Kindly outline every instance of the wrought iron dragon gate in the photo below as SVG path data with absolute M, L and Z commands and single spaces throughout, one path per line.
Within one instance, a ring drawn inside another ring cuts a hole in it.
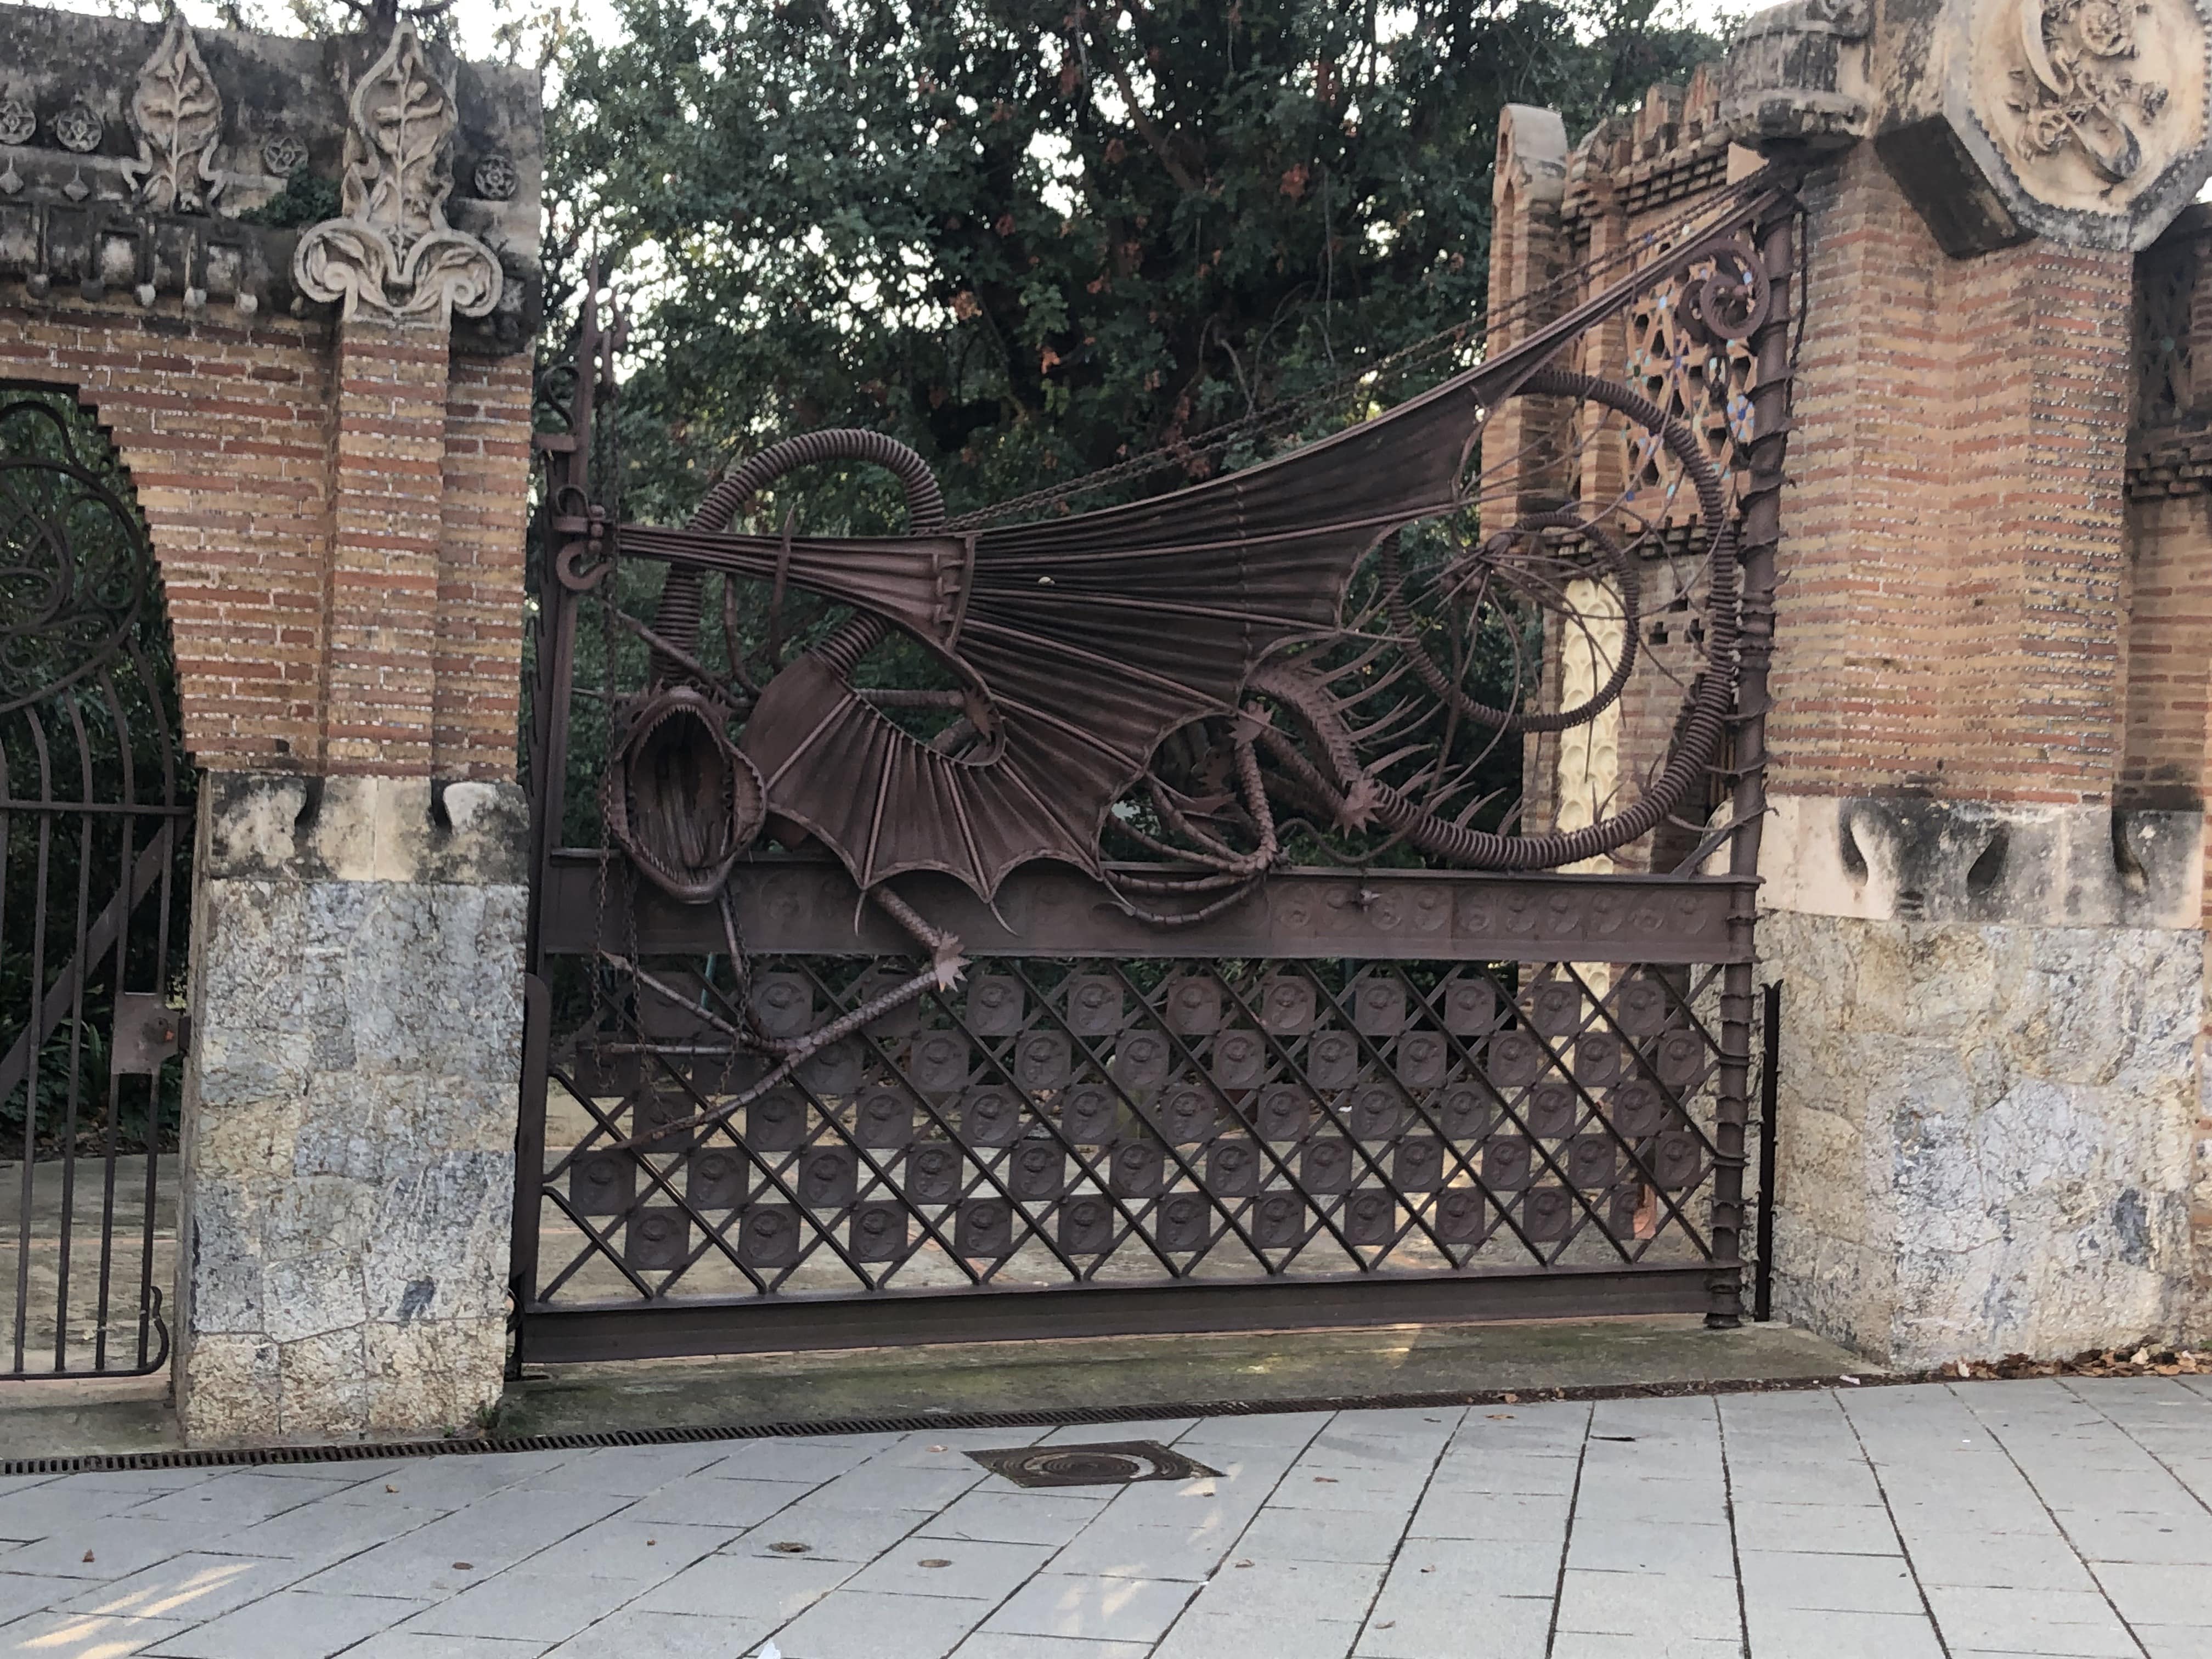
M 587 301 L 564 430 L 540 434 L 549 467 L 530 755 L 537 869 L 514 1272 L 520 1362 L 1038 1334 L 1211 1329 L 1598 1311 L 1740 1313 L 1761 729 L 1789 375 L 1793 202 L 1762 175 L 1553 287 L 1553 318 L 1408 401 L 1261 463 L 1132 503 L 1077 514 L 1030 500 L 953 524 L 921 458 L 877 434 L 825 431 L 771 445 L 720 478 L 682 529 L 623 524 L 595 490 L 615 347 Z M 908 533 L 872 539 L 734 532 L 738 514 L 781 473 L 826 459 L 888 467 L 906 491 Z M 1626 335 L 1629 382 L 1578 372 Z

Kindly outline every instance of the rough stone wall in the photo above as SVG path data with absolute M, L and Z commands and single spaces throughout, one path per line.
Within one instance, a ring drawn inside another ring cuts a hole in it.
M 326 1439 L 469 1428 L 497 1397 L 504 1364 L 506 1260 L 514 1176 L 514 1058 L 521 1024 L 522 805 L 512 787 L 460 782 L 441 788 L 436 823 L 427 779 L 295 777 L 213 774 L 202 790 L 192 1000 L 202 1036 L 186 1086 L 185 1206 L 181 1219 L 179 1407 L 189 1442 Z
M 1777 1226 L 1777 1304 L 1791 1321 L 1902 1365 L 1935 1365 L 1967 1354 L 2057 1353 L 2179 1330 L 2191 1275 L 2188 1169 L 2196 1107 L 2199 938 L 2188 929 L 1881 921 L 1775 910 L 1761 921 L 1761 953 L 1785 979 L 1789 1039 L 1782 1075 L 1784 1160 Z

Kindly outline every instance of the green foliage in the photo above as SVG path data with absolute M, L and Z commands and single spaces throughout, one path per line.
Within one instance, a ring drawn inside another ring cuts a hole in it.
M 1484 299 L 1496 118 L 1508 100 L 1555 106 L 1578 131 L 1715 51 L 1708 36 L 1653 24 L 1654 0 L 1417 0 L 1385 9 L 1364 0 L 1261 0 L 1152 5 L 1073 0 L 617 0 L 622 37 L 570 41 L 551 135 L 556 259 L 598 252 L 642 283 L 623 423 L 631 517 L 679 517 L 723 462 L 786 432 L 848 423 L 894 433 L 939 471 L 955 513 L 1081 474 L 1334 382 L 1384 353 L 1479 314 Z M 780 491 L 774 518 L 797 502 L 806 530 L 886 528 L 899 522 L 897 495 L 874 480 L 833 476 Z M 1310 416 L 1316 431 L 1419 386 L 1393 384 Z
M 302 169 L 287 179 L 284 190 L 257 207 L 238 215 L 241 222 L 277 228 L 301 228 L 338 216 L 341 210 L 339 189 L 336 182 L 308 173 Z

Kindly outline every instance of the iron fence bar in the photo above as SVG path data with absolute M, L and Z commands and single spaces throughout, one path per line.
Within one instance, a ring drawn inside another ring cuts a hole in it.
M 1439 1033 L 1459 1055 L 1468 1071 L 1492 1096 L 1507 1119 L 1564 1189 L 1572 1193 L 1594 1220 L 1595 1212 L 1573 1186 L 1567 1175 L 1543 1144 L 1544 1138 L 1535 1133 L 1525 1117 L 1477 1060 L 1471 1048 L 1458 1036 L 1439 1025 Z M 1547 1270 L 1555 1267 L 1559 1255 L 1572 1238 L 1560 1240 L 1559 1250 L 1548 1253 L 1540 1249 L 1524 1230 L 1520 1220 L 1513 1218 L 1510 1213 L 1513 1206 L 1498 1205 L 1501 1220 L 1509 1225 L 1533 1259 Z M 1504 1007 L 1516 1009 L 1516 999 L 1486 963 L 1482 969 L 1484 976 L 1501 996 Z M 1525 1106 L 1537 1085 L 1534 1082 L 1517 1088 L 1517 1097 Z M 1516 1010 L 1516 1018 L 1540 1043 L 1542 1038 Z M 1616 1241 L 1614 1249 L 1626 1264 L 1628 1253 L 1620 1249 Z M 1493 1028 L 1493 1036 L 1500 1030 L 1512 1027 Z M 1483 1190 L 1491 1191 L 1486 1183 Z M 1551 1054 L 1547 1044 L 1545 1053 Z
M 154 1280 L 158 1223 L 160 1075 L 158 1070 L 149 1079 L 149 1132 L 144 1138 L 146 1146 L 142 1216 L 138 1368 L 141 1372 L 159 1368 L 167 1360 L 168 1334 L 159 1316 L 161 1293 Z M 140 641 L 134 635 L 126 647 L 138 681 L 162 716 L 151 723 L 161 764 L 162 799 L 164 805 L 189 815 L 195 808 L 178 804 L 178 741 L 173 706 L 162 707 L 163 680 L 149 660 Z M 149 847 L 158 860 L 154 990 L 166 993 L 171 957 L 171 925 L 174 905 L 176 830 L 173 820 L 158 824 Z M 189 1042 L 189 1033 L 180 1030 L 179 1054 Z M 161 1342 L 157 1352 L 150 1347 L 157 1333 Z
M 115 1202 L 123 1073 L 111 1063 L 106 1091 L 106 1122 L 102 1154 L 100 1247 L 95 1305 L 94 1370 L 106 1370 L 114 1250 Z M 125 717 L 110 669 L 103 668 L 100 678 L 104 698 L 118 735 L 122 776 L 120 792 L 125 800 L 136 799 L 135 763 Z M 126 883 L 134 866 L 135 822 L 127 817 L 119 822 L 118 878 Z M 114 987 L 118 999 L 125 988 L 130 944 L 130 915 L 127 911 L 118 931 Z M 149 1080 L 149 1132 L 158 1134 L 158 1067 Z M 158 967 L 155 990 L 160 991 Z
M 86 951 L 90 920 L 91 877 L 94 852 L 92 817 L 79 815 L 76 894 L 73 923 L 75 945 L 70 966 L 69 1078 L 61 1138 L 62 1186 L 60 1202 L 60 1232 L 55 1297 L 55 1370 L 64 1371 L 68 1365 L 68 1316 L 75 1235 L 76 1144 L 82 1085 L 86 982 L 100 958 L 88 958 Z M 63 696 L 76 738 L 84 795 L 91 794 L 90 744 L 77 691 L 74 687 Z
M 1342 1208 L 1341 1198 L 1334 1206 L 1315 1201 L 1328 1195 L 1308 1193 L 1304 1182 L 1282 1169 L 1280 1159 L 1276 1159 L 1279 1171 L 1292 1182 L 1292 1190 L 1297 1191 L 1322 1226 L 1326 1228 L 1342 1250 L 1365 1272 L 1364 1259 L 1336 1224 L 1336 1212 Z M 1175 1030 L 1164 1012 L 1158 1023 L 1174 1048 L 1194 1074 L 1202 1074 L 1194 1055 L 1183 1034 Z M 1150 1007 L 1149 1000 L 1127 975 L 1126 963 L 1117 962 L 1112 963 L 1115 975 L 1144 1006 Z M 1316 1229 L 1306 1229 L 1297 1244 L 1286 1251 L 1284 1273 L 1311 1241 Z M 1324 1119 L 1330 1117 L 1330 1107 L 1302 1070 L 1298 1078 L 1314 1097 Z M 1228 1106 L 1226 1097 L 1207 1074 L 1207 1086 L 1213 1091 L 1218 1105 Z M 1170 1148 L 1169 1155 L 1176 1157 L 1178 1165 L 1188 1176 L 1191 1174 L 1188 1164 Z M 1240 1228 L 1239 1237 L 1246 1243 L 1248 1249 L 1255 1248 Z
M 648 1302 L 657 1297 L 661 1292 L 647 1287 L 642 1277 L 631 1267 L 625 1255 L 617 1255 L 605 1243 L 609 1236 L 594 1233 L 565 1199 L 549 1187 L 547 1192 L 564 1212 L 569 1214 L 604 1252 L 607 1253 Z M 663 1175 L 642 1155 L 626 1153 L 653 1188 L 659 1188 L 687 1218 L 720 1242 L 720 1238 L 684 1197 L 679 1197 Z M 562 1085 L 594 1120 L 597 1129 L 613 1139 L 620 1139 L 608 1115 L 601 1112 L 595 1099 L 577 1089 L 568 1077 L 562 1075 Z M 721 1248 L 732 1263 L 763 1294 L 769 1289 L 724 1242 Z M 541 1294 L 549 1297 L 590 1258 L 588 1252 L 576 1259 Z M 611 1220 L 626 1224 L 643 1206 L 634 1194 L 631 1202 Z M 762 1172 L 777 1183 L 779 1192 L 788 1199 L 793 1197 L 777 1172 L 761 1163 Z M 664 1068 L 704 1108 L 705 1103 L 680 1075 L 664 1063 Z M 559 1167 L 565 1170 L 586 1147 L 581 1143 Z M 625 1101 L 639 1091 L 635 1090 L 625 1092 Z
M 940 1223 L 927 1217 L 921 1204 L 909 1200 L 889 1177 L 883 1167 L 858 1146 L 857 1136 L 848 1137 L 854 1153 L 866 1161 L 875 1180 L 885 1182 L 926 1236 L 939 1245 L 948 1259 L 969 1278 L 971 1285 L 981 1285 L 984 1279 L 955 1248 L 955 1239 L 945 1237 Z M 902 1091 L 927 1117 L 930 1124 L 946 1137 L 946 1144 L 959 1149 L 964 1161 L 981 1163 L 968 1157 L 967 1149 L 926 1091 L 907 1085 L 904 1076 L 880 1041 L 864 1026 L 855 1033 L 890 1074 L 900 1079 Z M 885 1290 L 889 1279 L 911 1259 L 912 1252 L 887 1265 L 881 1279 L 861 1274 L 862 1280 L 873 1291 Z M 963 1186 L 957 1198 L 939 1208 L 951 1212 L 975 1189 L 972 1180 Z M 809 966 L 804 970 L 829 994 L 829 989 Z M 939 999 L 939 1006 L 951 1017 L 958 1019 Z M 807 1091 L 809 1101 L 821 1109 L 811 1090 Z M 968 1035 L 963 1023 L 960 1028 L 964 1037 Z
M 1539 1259 L 1546 1261 L 1547 1265 L 1554 1264 L 1587 1225 L 1595 1224 L 1624 1262 L 1633 1262 L 1638 1253 L 1630 1251 L 1613 1233 L 1612 1230 L 1604 1224 L 1593 1205 L 1582 1197 L 1579 1188 L 1571 1179 L 1567 1172 L 1560 1170 L 1556 1162 L 1547 1152 L 1539 1154 L 1544 1157 L 1547 1168 L 1559 1178 L 1563 1187 L 1574 1192 L 1586 1213 L 1583 1221 L 1578 1223 L 1567 1237 L 1559 1241 L 1558 1248 L 1547 1257 L 1538 1252 Z M 1569 1073 L 1568 1079 L 1574 1086 L 1582 1103 L 1582 1109 L 1589 1110 L 1593 1119 L 1603 1124 L 1605 1121 L 1603 1114 L 1595 1099 L 1582 1086 L 1579 1081 Z M 1402 964 L 1386 964 L 1394 976 L 1405 990 L 1421 1000 L 1425 1005 L 1427 1000 L 1412 983 L 1405 978 Z M 1402 1091 L 1407 1093 L 1408 1102 L 1432 1127 L 1436 1127 L 1424 1109 L 1413 1097 L 1412 1091 Z M 1465 1056 L 1470 1072 L 1478 1070 L 1471 1050 L 1462 1044 L 1461 1051 Z M 1586 1121 L 1578 1110 L 1574 1133 L 1582 1133 Z M 1521 1097 L 1525 1103 L 1538 1084 L 1532 1084 L 1521 1090 Z M 1496 991 L 1503 992 L 1504 987 L 1498 984 L 1486 969 L 1484 975 Z M 1445 1036 L 1448 1042 L 1451 1040 L 1450 1035 L 1444 1029 L 1443 1022 L 1438 1020 L 1438 1034 Z M 1587 1016 L 1577 1030 L 1577 1036 L 1587 1030 L 1589 1019 Z M 1542 1039 L 1531 1024 L 1530 1034 L 1540 1042 Z M 1491 1035 L 1496 1035 L 1499 1030 L 1510 1027 L 1493 1027 Z M 1571 964 L 1557 964 L 1566 968 L 1571 975 L 1572 969 Z M 1539 1138 L 1531 1135 L 1529 1138 L 1534 1144 Z M 1546 1044 L 1546 1054 L 1550 1056 L 1549 1045 Z M 1542 1073 L 1540 1070 L 1538 1083 L 1541 1081 Z M 1631 1152 L 1631 1159 L 1634 1162 L 1634 1153 Z M 1563 1073 L 1568 1068 L 1562 1066 Z
M 32 801 L 0 799 L 0 811 L 46 812 L 59 815 L 83 815 L 185 818 L 191 816 L 194 809 L 189 805 L 170 805 L 121 802 L 106 802 L 63 799 L 46 801 Z
M 523 974 L 524 1013 L 521 1059 L 521 1086 L 515 1146 L 517 1182 L 511 1220 L 509 1280 L 515 1338 L 508 1370 L 510 1376 L 520 1376 L 529 1339 L 526 1310 L 535 1293 L 542 1218 L 546 1103 L 551 1014 L 550 994 L 543 979 L 533 971 Z
M 1771 1319 L 1775 1197 L 1778 1150 L 1779 1058 L 1783 984 L 1776 980 L 1764 988 L 1760 1127 L 1753 1319 L 1761 1323 Z
M 803 1093 L 809 1106 L 831 1126 L 871 1172 L 871 1192 L 878 1182 L 887 1187 L 930 1239 L 937 1243 L 950 1260 L 979 1288 L 988 1280 L 988 1273 L 979 1273 L 956 1248 L 957 1221 L 953 1239 L 945 1238 L 939 1224 L 925 1214 L 923 1204 L 908 1199 L 890 1177 L 885 1167 L 859 1145 L 857 1135 L 848 1132 L 811 1087 L 799 1080 L 794 1071 L 791 1081 Z M 926 1091 L 908 1086 L 905 1091 L 965 1163 L 973 1166 L 977 1174 L 965 1181 L 951 1200 L 936 1207 L 955 1214 L 987 1179 L 1012 1213 L 1023 1214 L 1008 1188 L 994 1176 L 982 1158 L 966 1145 Z M 848 1269 L 872 1291 L 882 1291 L 887 1280 L 912 1257 L 910 1254 L 886 1265 L 882 1279 L 860 1271 L 855 1262 L 848 1261 Z M 878 1038 L 864 1026 L 853 1035 L 863 1042 L 893 1077 L 905 1078 Z M 931 998 L 977 1052 L 985 1052 L 941 993 L 932 992 Z M 810 963 L 801 961 L 801 971 L 836 1007 L 842 1001 Z M 799 1264 L 795 1262 L 778 1276 L 777 1285 L 786 1282 Z M 803 1157 L 806 1143 L 803 1142 L 793 1156 Z M 1073 1274 L 1073 1266 L 1063 1258 L 1062 1265 Z M 758 1159 L 749 1147 L 747 1156 Z M 857 1190 L 854 1205 L 861 1200 Z
M 25 1099 L 19 1250 L 11 1370 L 20 1373 L 26 1370 L 38 1109 L 39 1057 L 45 1035 L 40 1027 L 46 1003 L 40 993 L 44 983 L 47 908 L 45 900 L 50 872 L 52 818 L 41 816 L 37 825 L 37 854 L 33 887 L 33 947 L 27 992 L 31 1000 L 25 1033 L 16 1046 L 26 1056 L 22 1074 Z M 37 757 L 41 795 L 52 799 L 52 769 L 43 726 L 34 705 L 23 710 Z M 10 1086 L 5 1061 L 0 1061 L 0 1090 Z

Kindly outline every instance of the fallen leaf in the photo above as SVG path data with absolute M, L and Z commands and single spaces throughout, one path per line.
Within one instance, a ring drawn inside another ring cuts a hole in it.
M 776 1553 L 796 1555 L 809 1553 L 811 1547 L 808 1543 L 786 1540 L 775 1542 L 770 1545 L 771 1550 Z
M 385 1487 L 385 1491 L 388 1493 L 397 1493 L 399 1490 L 396 1486 L 388 1484 Z
M 928 1446 L 927 1450 L 932 1453 L 942 1453 L 947 1449 L 946 1446 L 940 1444 Z
M 1395 1620 L 1382 1621 L 1375 1628 L 1387 1630 L 1395 1626 Z
M 473 1570 L 472 1563 L 465 1561 L 454 1561 L 452 1565 L 454 1571 L 466 1571 Z
M 943 1558 L 925 1558 L 919 1560 L 918 1565 L 922 1567 L 933 1569 L 947 1567 L 953 1564 L 950 1559 Z
M 1489 1420 L 1514 1420 L 1514 1413 L 1492 1413 L 1486 1414 Z
M 1502 1403 L 1508 1404 L 1516 1404 L 1521 1403 L 1517 1393 L 1508 1392 L 1502 1396 Z
M 1339 1484 L 1337 1478 L 1316 1476 L 1313 1478 L 1315 1484 Z
M 647 1539 L 645 1543 L 649 1547 L 657 1546 L 657 1540 L 652 1539 Z
M 1431 1573 L 1436 1570 L 1433 1565 L 1423 1566 L 1419 1571 L 1424 1574 Z
M 84 1563 L 91 1563 L 94 1561 L 94 1553 L 88 1548 L 84 1553 L 82 1559 Z
M 1255 1565 L 1251 1559 L 1241 1559 L 1233 1564 L 1235 1567 L 1238 1569 L 1250 1568 Z

